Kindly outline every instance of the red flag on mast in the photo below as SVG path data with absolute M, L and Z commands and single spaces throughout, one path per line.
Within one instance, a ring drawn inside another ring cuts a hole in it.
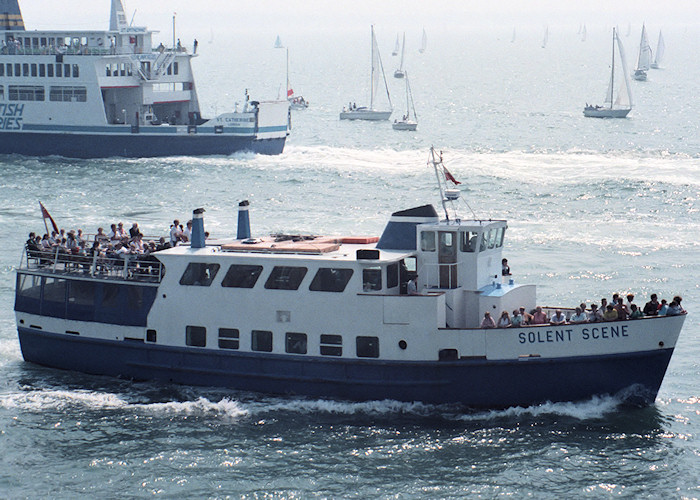
M 293 89 L 289 88 L 287 91 L 287 97 L 291 97 L 294 93 Z
M 446 169 L 443 164 L 443 168 L 445 175 L 446 179 L 452 182 L 456 185 L 458 185 L 462 183 L 458 181 L 457 181 L 447 169 Z
M 54 230 L 58 233 L 59 229 L 57 225 L 52 217 L 42 203 L 40 201 L 40 207 L 42 215 L 43 220 L 44 218 L 44 222 L 46 225 L 46 219 L 49 219 L 51 223 Z M 48 232 L 48 227 L 47 230 Z

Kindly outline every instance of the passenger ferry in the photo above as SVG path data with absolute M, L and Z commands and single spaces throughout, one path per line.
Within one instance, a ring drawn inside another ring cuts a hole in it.
M 289 105 L 287 101 L 252 101 L 246 90 L 242 106 L 210 119 L 201 117 L 191 62 L 196 55 L 196 46 L 191 53 L 178 42 L 173 47 L 153 46 L 153 31 L 127 24 L 121 0 L 112 0 L 109 31 L 26 31 L 17 0 L 3 0 L 0 22 L 0 152 L 40 156 L 49 155 L 84 158 L 111 157 L 147 157 L 181 155 L 224 155 L 243 150 L 266 154 L 281 154 L 289 131 Z
M 685 319 L 685 314 L 609 322 L 525 325 L 508 328 L 480 328 L 485 311 L 497 316 L 522 306 L 530 310 L 536 307 L 536 288 L 501 275 L 502 254 L 507 226 L 506 220 L 482 219 L 465 220 L 450 215 L 460 191 L 447 188 L 451 175 L 433 149 L 429 160 L 438 179 L 445 219 L 430 204 L 393 213 L 381 236 L 339 237 L 280 235 L 251 238 L 247 201 L 240 204 L 237 239 L 205 240 L 203 209 L 194 210 L 191 244 L 155 252 L 146 259 L 117 260 L 26 252 L 17 273 L 15 311 L 21 350 L 26 361 L 50 367 L 130 379 L 233 388 L 239 390 L 355 400 L 392 400 L 458 404 L 475 408 L 496 408 L 561 401 L 576 401 L 607 394 L 644 404 L 654 402 Z

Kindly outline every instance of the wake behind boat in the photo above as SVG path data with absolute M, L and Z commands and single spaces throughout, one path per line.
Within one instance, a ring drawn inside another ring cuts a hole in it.
M 382 62 L 375 34 L 373 24 L 371 27 L 371 61 L 370 84 L 370 105 L 357 107 L 354 102 L 350 102 L 348 107 L 344 107 L 340 114 L 340 120 L 358 120 L 375 121 L 388 120 L 392 113 L 393 109 Z M 385 87 L 388 104 L 388 110 L 376 109 L 375 107 L 378 91 L 382 81 Z
M 229 240 L 206 240 L 202 208 L 194 211 L 190 244 L 146 254 L 128 253 L 109 257 L 98 245 L 92 256 L 56 249 L 40 250 L 28 244 L 17 272 L 15 310 L 21 351 L 25 361 L 50 367 L 116 377 L 338 399 L 420 401 L 431 403 L 457 403 L 479 409 L 587 399 L 595 395 L 620 394 L 635 402 L 654 402 L 686 316 L 675 304 L 674 315 L 653 315 L 639 319 L 601 320 L 591 304 L 590 321 L 578 310 L 537 308 L 536 286 L 517 283 L 502 263 L 507 221 L 490 218 L 460 219 L 453 208 L 460 197 L 456 179 L 443 164 L 442 157 L 431 149 L 429 161 L 438 181 L 444 219 L 431 204 L 392 213 L 381 237 L 276 235 L 251 239 L 248 203 L 240 203 L 237 238 Z M 504 312 L 507 321 L 489 317 Z
M 625 118 L 631 110 L 632 106 L 631 90 L 627 70 L 627 66 L 623 46 L 615 28 L 613 28 L 612 53 L 612 57 L 610 78 L 603 106 L 597 105 L 586 105 L 584 109 L 584 116 L 588 117 L 607 118 Z M 619 53 L 619 61 L 616 62 L 615 53 L 616 46 Z M 619 84 L 619 90 L 615 91 L 615 84 Z M 616 78 L 616 64 L 618 69 Z
M 11 153 L 88 158 L 117 156 L 138 157 L 229 154 L 244 150 L 267 154 L 281 154 L 289 131 L 288 101 L 250 101 L 247 90 L 241 107 L 208 119 L 201 116 L 191 63 L 197 52 L 196 40 L 191 53 L 178 40 L 173 47 L 153 46 L 153 31 L 128 24 L 120 0 L 112 0 L 110 26 L 108 31 L 58 30 L 26 31 L 17 0 L 8 0 L 3 4 L 8 12 L 0 16 L 3 44 L 0 54 L 0 89 L 6 90 L 0 141 L 0 153 Z

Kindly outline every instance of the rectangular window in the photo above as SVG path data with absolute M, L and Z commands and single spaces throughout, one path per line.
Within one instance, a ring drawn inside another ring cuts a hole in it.
M 370 267 L 363 269 L 363 291 L 377 291 L 382 289 L 382 278 L 381 267 L 377 266 L 373 267 Z
M 481 241 L 480 246 L 480 251 L 483 251 L 487 250 L 488 246 L 488 242 L 490 237 L 491 232 L 490 230 L 482 233 Z
M 319 268 L 310 285 L 309 289 L 313 291 L 338 292 L 343 292 L 353 274 L 353 269 L 335 268 Z
M 45 101 L 44 86 L 33 86 L 11 85 L 8 88 L 8 96 L 10 101 Z
M 253 288 L 255 285 L 264 267 L 256 265 L 231 265 L 222 281 L 221 285 L 222 287 L 245 288 Z
M 0 77 L 4 76 L 5 70 L 4 72 L 5 66 L 4 64 L 0 64 Z
M 64 64 L 63 67 L 63 74 L 64 78 L 69 78 L 71 75 L 71 68 L 70 64 Z
M 192 326 L 188 325 L 186 328 L 186 345 L 190 346 L 201 347 L 206 347 L 206 328 L 199 326 Z
M 72 67 L 72 77 L 75 78 L 79 78 L 79 65 L 77 64 L 73 64 Z
M 220 264 L 195 263 L 193 262 L 188 264 L 188 266 L 182 276 L 179 283 L 182 285 L 195 286 L 210 286 L 220 267 Z
M 301 283 L 307 272 L 307 268 L 303 267 L 275 266 L 272 271 L 265 284 L 265 289 L 292 290 L 297 290 Z
M 50 86 L 50 101 L 57 102 L 86 102 L 87 96 L 86 87 L 58 86 Z
M 19 63 L 15 63 L 14 66 L 14 73 L 16 77 L 20 77 L 21 75 L 21 64 Z
M 172 64 L 170 64 L 169 66 L 168 64 L 167 71 L 167 75 L 172 75 Z
M 425 252 L 434 252 L 436 249 L 436 240 L 434 231 L 422 231 L 421 234 L 421 250 Z
M 54 75 L 54 65 L 52 64 L 47 64 L 47 76 L 49 77 L 53 77 Z
M 38 68 L 36 63 L 32 63 L 31 66 L 31 76 L 33 77 L 37 77 L 38 75 Z
M 39 67 L 39 77 L 45 77 L 46 75 L 46 65 L 44 64 L 40 64 Z
M 497 248 L 502 247 L 503 243 L 505 228 L 501 227 L 497 228 L 496 239 L 496 246 Z
M 179 63 L 177 62 L 173 62 L 172 67 L 173 65 L 173 73 L 174 75 L 178 75 L 179 71 Z
M 125 63 L 120 63 L 120 76 L 126 76 L 126 67 Z
M 13 75 L 13 65 L 11 64 L 6 64 L 7 75 L 8 77 L 12 77 Z
M 239 339 L 240 335 L 238 329 L 224 328 L 219 328 L 218 332 L 219 332 L 218 344 L 219 348 L 224 349 L 239 349 Z
M 56 77 L 62 77 L 62 71 L 63 65 L 61 64 L 56 64 L 55 66 L 56 72 L 55 70 Z
M 108 63 L 105 67 L 105 74 L 107 77 L 111 76 L 111 67 Z
M 29 64 L 27 63 L 23 63 L 22 66 L 22 74 L 24 77 L 28 77 L 29 75 Z
M 157 342 L 157 331 L 153 329 L 147 329 L 146 332 L 146 341 L 154 343 Z
M 4 86 L 0 85 L 0 101 L 4 101 L 5 98 L 4 93 Z M 0 66 L 2 66 L 1 64 Z
M 460 248 L 462 252 L 476 252 L 476 245 L 478 236 L 477 232 L 470 231 L 466 231 L 461 233 L 461 237 Z
M 303 354 L 307 354 L 307 336 L 305 333 L 287 332 L 285 338 L 285 353 Z
M 338 335 L 322 334 L 320 338 L 320 354 L 327 356 L 342 356 L 342 336 Z
M 391 264 L 387 266 L 387 288 L 390 289 L 398 286 L 399 282 L 399 268 L 398 263 L 394 263 L 396 264 Z
M 251 338 L 251 349 L 254 351 L 268 352 L 272 352 L 272 331 L 253 330 Z
M 379 358 L 379 342 L 378 337 L 366 336 L 357 336 L 356 339 L 356 347 L 357 357 L 374 358 Z

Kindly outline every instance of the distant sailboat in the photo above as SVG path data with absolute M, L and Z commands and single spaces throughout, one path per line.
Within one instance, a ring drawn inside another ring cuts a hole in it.
M 274 47 L 277 48 L 283 48 L 283 45 L 279 36 L 279 34 L 276 39 Z
M 658 41 L 654 62 L 651 64 L 651 68 L 655 69 L 659 69 L 664 56 L 665 50 L 665 45 L 663 37 L 660 30 Z
M 404 31 L 403 40 L 403 41 L 401 49 L 401 56 L 399 68 L 394 72 L 394 77 L 397 78 L 403 78 L 405 73 L 404 68 L 403 70 L 405 51 L 405 42 L 406 40 L 405 33 Z
M 210 29 L 210 37 L 208 43 L 211 44 L 213 43 L 214 39 L 213 29 Z
M 513 28 L 512 38 L 511 39 L 511 43 L 514 43 L 516 39 L 516 30 L 517 29 Z
M 542 43 L 541 47 L 544 48 L 545 48 L 548 42 L 548 26 L 545 26 L 545 29 Z
M 427 47 L 427 35 L 425 29 L 423 28 L 422 36 L 421 40 L 421 44 L 419 49 L 419 53 L 424 53 Z
M 634 79 L 640 81 L 646 81 L 647 77 L 647 72 L 650 68 L 652 57 L 652 52 L 649 43 L 645 27 L 643 23 L 637 65 L 634 72 Z
M 586 105 L 583 112 L 585 117 L 612 118 L 626 118 L 632 107 L 632 99 L 626 60 L 623 46 L 615 28 L 613 28 L 612 57 L 611 71 L 610 78 L 603 106 Z M 616 65 L 615 52 L 616 44 L 618 49 L 620 57 L 617 64 L 619 68 L 618 74 L 619 88 L 615 96 L 616 72 Z M 621 82 L 619 76 L 622 76 Z
M 373 121 L 389 119 L 393 111 L 387 83 L 373 26 L 371 26 L 371 50 L 372 58 L 370 84 L 370 102 L 368 107 L 363 106 L 357 107 L 354 103 L 350 103 L 346 109 L 345 106 L 340 114 L 340 120 L 369 120 Z M 374 108 L 378 89 L 382 80 L 385 87 L 389 110 L 378 110 Z
M 286 57 L 287 93 L 287 98 L 289 102 L 291 109 L 300 110 L 308 108 L 309 102 L 303 96 L 299 95 L 295 95 L 293 89 L 290 85 L 289 76 L 289 51 L 286 47 Z
M 584 24 L 582 28 L 581 35 L 581 41 L 584 42 L 586 41 L 587 36 L 587 32 L 585 24 Z
M 403 115 L 401 120 L 395 120 L 391 127 L 395 130 L 408 131 L 415 131 L 417 128 L 417 118 L 407 71 L 405 73 L 406 95 L 406 113 Z
M 397 34 L 394 50 L 392 52 L 392 56 L 397 56 L 400 49 L 399 35 Z M 404 35 L 405 37 L 405 34 Z

